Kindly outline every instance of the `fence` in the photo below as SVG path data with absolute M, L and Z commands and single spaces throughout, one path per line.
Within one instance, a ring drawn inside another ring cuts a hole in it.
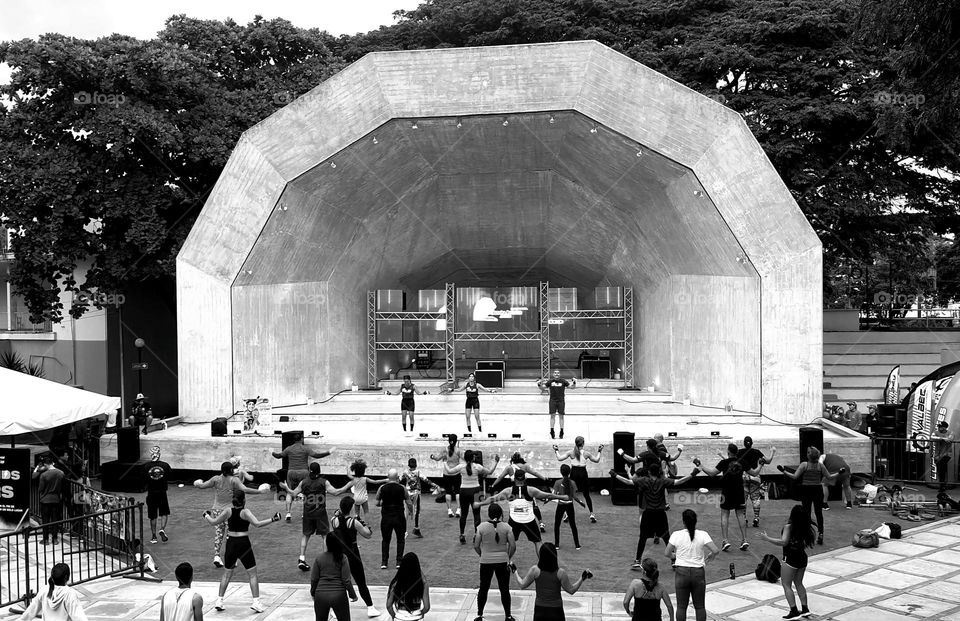
M 871 445 L 873 469 L 875 479 L 923 484 L 936 487 L 942 482 L 950 486 L 960 483 L 958 472 L 958 457 L 960 457 L 960 441 L 952 441 L 949 450 L 944 453 L 950 457 L 945 463 L 934 458 L 940 453 L 937 449 L 938 440 L 925 437 L 913 438 L 873 437 Z
M 104 577 L 136 572 L 143 577 L 143 567 L 137 558 L 142 558 L 143 524 L 143 504 L 129 498 L 106 494 L 72 481 L 64 481 L 64 507 L 68 515 L 66 519 L 37 527 L 28 527 L 0 536 L 0 607 L 19 602 L 27 602 L 44 588 L 53 565 L 62 562 L 70 566 L 72 585 Z M 39 516 L 39 503 L 34 506 L 33 493 L 30 511 Z

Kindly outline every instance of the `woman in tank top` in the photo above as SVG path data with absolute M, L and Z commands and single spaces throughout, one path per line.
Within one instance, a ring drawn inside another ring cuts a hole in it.
M 533 621 L 565 621 L 562 598 L 562 590 L 572 595 L 577 592 L 585 580 L 592 577 L 592 573 L 588 570 L 584 570 L 576 581 L 571 582 L 566 570 L 559 568 L 556 547 L 550 543 L 544 543 L 540 548 L 538 564 L 529 569 L 525 577 L 521 579 L 515 565 L 512 569 L 522 590 L 534 583 L 536 594 Z
M 460 505 L 458 509 L 460 532 L 459 540 L 461 544 L 466 544 L 465 529 L 468 511 L 472 509 L 474 526 L 474 532 L 480 523 L 480 511 L 478 506 L 474 506 L 474 501 L 484 490 L 484 479 L 494 471 L 487 468 L 475 460 L 480 457 L 480 453 L 468 449 L 464 455 L 464 463 L 451 468 L 448 463 L 444 466 L 444 476 L 455 476 L 462 477 L 459 493 L 459 499 Z M 495 458 L 495 463 L 499 463 L 499 454 Z
M 367 540 L 371 537 L 372 531 L 361 518 L 352 516 L 355 504 L 354 497 L 347 496 L 341 499 L 339 508 L 334 514 L 330 522 L 331 532 L 335 534 L 341 542 L 344 554 L 349 564 L 350 571 L 360 596 L 368 608 L 368 616 L 376 617 L 381 614 L 374 606 L 365 576 L 365 572 L 361 557 L 357 538 L 358 534 Z
M 468 433 L 472 432 L 471 421 L 471 413 L 475 418 L 479 432 L 482 432 L 482 426 L 480 416 L 479 391 L 483 390 L 490 393 L 495 393 L 496 389 L 489 389 L 477 382 L 474 373 L 470 373 L 465 383 L 459 388 L 450 392 L 461 391 L 465 391 L 466 395 L 465 412 L 465 418 Z
M 590 515 L 590 523 L 596 523 L 597 521 L 593 512 L 593 507 L 589 489 L 589 478 L 586 467 L 588 462 L 599 463 L 601 453 L 604 447 L 603 443 L 598 446 L 596 455 L 584 449 L 585 440 L 581 435 L 575 438 L 575 447 L 563 454 L 559 454 L 559 445 L 552 445 L 558 460 L 562 462 L 568 459 L 571 460 L 571 478 L 583 496 Z
M 546 481 L 546 477 L 532 468 L 523 458 L 519 452 L 515 452 L 512 456 L 510 461 L 496 478 L 492 487 L 496 492 L 513 487 L 514 483 L 515 474 L 517 470 L 521 470 L 527 475 Z M 534 504 L 533 511 L 537 521 L 541 533 L 546 531 L 541 511 L 538 505 Z
M 413 384 L 409 375 L 403 377 L 404 382 L 397 392 L 401 395 L 401 407 L 403 430 L 407 432 L 407 417 L 409 414 L 410 424 L 410 433 L 414 430 L 415 395 L 427 395 L 427 391 L 421 391 Z M 386 390 L 387 395 L 396 394 Z
M 800 480 L 800 491 L 802 506 L 809 516 L 811 506 L 816 516 L 818 533 L 817 538 L 817 545 L 823 545 L 824 526 L 822 502 L 823 496 L 822 483 L 832 484 L 840 474 L 846 472 L 846 468 L 842 468 L 836 473 L 831 474 L 824 465 L 819 462 L 820 452 L 817 448 L 812 446 L 807 448 L 807 461 L 800 464 L 796 471 L 792 473 L 784 469 L 782 465 L 777 466 L 778 470 L 794 481 Z
M 661 601 L 666 605 L 670 621 L 674 621 L 674 609 L 669 594 L 659 582 L 659 571 L 657 563 L 652 558 L 644 558 L 641 564 L 642 577 L 632 581 L 628 587 L 623 600 L 624 609 L 633 621 L 657 621 L 663 618 L 660 605 Z M 633 608 L 631 612 L 631 603 Z
M 453 475 L 444 474 L 442 480 L 442 485 L 445 495 L 448 511 L 448 517 L 459 517 L 462 513 L 456 502 L 457 495 L 459 491 L 461 479 L 459 474 Z M 461 453 L 457 447 L 458 439 L 457 434 L 448 434 L 448 446 L 443 452 L 436 454 L 431 454 L 430 458 L 435 461 L 440 461 L 444 462 L 444 472 L 448 469 L 454 469 L 460 463 L 461 457 Z
M 214 488 L 216 492 L 211 510 L 214 515 L 218 514 L 225 508 L 230 507 L 236 490 L 241 490 L 247 494 L 258 494 L 270 490 L 270 486 L 266 483 L 255 489 L 244 486 L 242 480 L 235 474 L 236 468 L 231 460 L 221 463 L 221 474 L 217 475 L 206 481 L 198 479 L 194 482 L 194 486 L 201 489 Z M 223 566 L 221 555 L 222 544 L 224 540 L 227 526 L 224 521 L 215 525 L 215 531 L 213 543 L 214 554 L 213 559 L 214 565 L 219 568 Z
M 793 619 L 810 616 L 806 590 L 803 584 L 803 579 L 808 562 L 807 548 L 812 548 L 816 533 L 810 521 L 809 511 L 801 505 L 795 505 L 791 511 L 788 523 L 783 527 L 779 538 L 772 538 L 764 532 L 760 532 L 759 536 L 769 542 L 781 546 L 783 553 L 781 573 L 781 583 L 790 611 L 784 619 Z M 798 598 L 801 608 L 796 607 Z M 796 588 L 796 598 L 792 591 Z
M 259 585 L 255 558 L 248 534 L 249 526 L 263 527 L 282 518 L 278 511 L 269 519 L 259 520 L 249 509 L 245 508 L 245 492 L 239 488 L 233 492 L 232 506 L 215 516 L 212 511 L 205 511 L 203 515 L 207 522 L 214 526 L 225 522 L 227 526 L 227 541 L 224 557 L 224 570 L 214 607 L 220 611 L 224 610 L 223 598 L 230 582 L 237 562 L 241 563 L 247 572 L 253 600 L 250 608 L 261 614 L 264 610 L 259 598 Z

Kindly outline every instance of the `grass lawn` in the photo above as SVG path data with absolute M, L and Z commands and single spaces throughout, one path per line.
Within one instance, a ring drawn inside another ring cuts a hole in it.
M 576 508 L 582 551 L 574 550 L 568 524 L 561 526 L 560 564 L 573 572 L 590 567 L 595 577 L 584 588 L 593 591 L 622 591 L 638 574 L 630 569 L 636 550 L 638 527 L 637 508 L 611 505 L 610 498 L 593 495 L 598 524 L 590 524 L 585 508 Z M 144 510 L 145 547 L 158 564 L 158 575 L 166 580 L 174 580 L 173 571 L 176 565 L 185 560 L 194 564 L 196 580 L 218 580 L 222 573 L 212 565 L 212 528 L 200 516 L 212 504 L 213 490 L 198 490 L 189 485 L 183 488 L 171 487 L 168 493 L 172 512 L 167 529 L 169 543 L 149 544 L 149 528 Z M 407 538 L 406 550 L 417 553 L 432 586 L 474 588 L 479 584 L 477 556 L 469 545 L 460 545 L 458 521 L 447 517 L 445 505 L 435 504 L 433 496 L 424 497 L 421 525 L 424 539 Z M 295 503 L 292 523 L 282 521 L 251 532 L 261 582 L 309 583 L 309 575 L 296 567 L 301 528 L 299 506 Z M 707 569 L 708 582 L 729 579 L 729 565 L 734 563 L 737 576 L 753 572 L 760 558 L 767 553 L 781 554 L 778 548 L 759 539 L 757 532 L 764 529 L 776 536 L 795 502 L 788 500 L 763 501 L 760 529 L 747 528 L 748 551 L 738 551 L 739 530 L 731 523 L 731 552 L 722 553 Z M 849 545 L 854 532 L 886 521 L 898 521 L 887 512 L 870 508 L 845 509 L 841 502 L 832 502 L 830 511 L 825 512 L 825 543 L 809 552 L 813 554 Z M 712 502 L 718 494 L 698 495 L 683 491 L 671 494 L 672 507 L 668 514 L 671 530 L 682 529 L 681 511 L 692 507 L 700 516 L 698 527 L 709 532 L 718 546 L 720 539 L 719 508 Z M 396 543 L 391 546 L 391 570 L 380 570 L 379 511 L 371 500 L 372 513 L 366 518 L 375 535 L 360 544 L 369 585 L 386 585 L 392 577 Z M 285 508 L 272 494 L 248 496 L 248 507 L 261 519 Z M 646 554 L 659 562 L 663 583 L 669 590 L 673 589 L 672 569 L 663 554 L 663 546 L 647 542 Z M 515 561 L 523 570 L 536 562 L 532 544 L 522 538 Z M 552 528 L 556 504 L 542 507 L 548 531 L 545 540 L 552 541 Z M 308 561 L 320 549 L 314 537 L 308 549 Z M 327 505 L 331 514 L 339 499 L 330 496 Z M 246 576 L 239 566 L 234 579 L 244 581 Z M 916 524 L 902 521 L 904 530 Z M 468 521 L 468 534 L 473 525 Z

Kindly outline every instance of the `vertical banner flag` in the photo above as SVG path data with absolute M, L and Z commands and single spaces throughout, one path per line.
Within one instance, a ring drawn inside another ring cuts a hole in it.
M 900 381 L 900 365 L 896 365 L 890 372 L 887 379 L 884 394 L 884 404 L 894 404 L 899 403 Z

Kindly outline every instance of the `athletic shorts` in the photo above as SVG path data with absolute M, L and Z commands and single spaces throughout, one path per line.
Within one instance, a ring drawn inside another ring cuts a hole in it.
M 415 401 L 411 399 L 410 400 L 404 399 L 401 402 L 401 411 L 411 412 L 415 412 Z
M 311 517 L 303 516 L 302 533 L 305 535 L 315 535 L 326 536 L 329 531 L 329 523 L 327 517 Z
M 465 409 L 475 409 L 479 411 L 480 407 L 479 398 L 475 397 L 466 398 Z
M 556 414 L 565 415 L 565 400 L 549 400 L 549 414 Z
M 309 474 L 309 470 L 301 470 L 288 470 L 286 482 L 287 486 L 292 490 L 296 488 L 303 480 L 307 478 Z
M 236 537 L 228 536 L 224 556 L 224 565 L 226 569 L 234 569 L 238 560 L 247 571 L 256 566 L 256 562 L 249 537 Z
M 536 520 L 525 523 L 518 523 L 509 518 L 508 523 L 512 529 L 514 538 L 518 542 L 520 533 L 524 533 L 529 541 L 537 543 L 541 542 L 541 534 Z
M 459 493 L 462 481 L 462 477 L 459 475 L 443 475 L 442 480 L 442 486 L 446 494 L 453 495 Z
M 146 415 L 133 415 L 134 420 L 134 424 L 139 426 L 142 425 L 146 425 L 148 416 Z
M 720 505 L 720 509 L 724 510 L 733 511 L 746 511 L 746 505 L 745 500 L 741 498 L 735 499 L 731 502 L 727 502 L 725 498 Z
M 159 516 L 170 516 L 170 510 L 166 491 L 156 491 L 154 492 L 148 492 L 146 498 L 146 503 L 148 511 L 148 517 L 151 521 Z
M 647 509 L 641 514 L 640 521 L 640 529 L 641 535 L 645 538 L 654 536 L 669 537 L 669 526 L 665 510 L 660 509 Z

